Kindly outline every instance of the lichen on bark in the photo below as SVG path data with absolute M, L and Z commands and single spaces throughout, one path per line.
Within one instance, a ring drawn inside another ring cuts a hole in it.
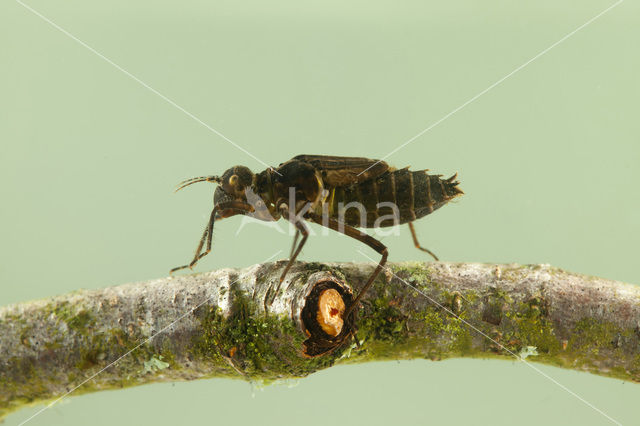
M 231 377 L 264 382 L 304 376 L 334 364 L 390 359 L 472 357 L 510 358 L 528 355 L 527 361 L 540 362 L 640 382 L 640 290 L 637 286 L 565 272 L 547 265 L 508 265 L 437 263 L 391 263 L 385 274 L 381 274 L 345 325 L 344 334 L 335 338 L 308 323 L 308 318 L 317 318 L 316 311 L 303 315 L 304 307 L 320 284 L 337 287 L 347 304 L 372 272 L 372 264 L 337 264 L 297 263 L 281 285 L 278 278 L 285 263 L 277 262 L 237 270 L 229 269 L 94 290 L 0 308 L 0 416 L 24 405 L 52 400 L 65 395 L 120 388 L 151 382 L 186 380 L 210 377 Z

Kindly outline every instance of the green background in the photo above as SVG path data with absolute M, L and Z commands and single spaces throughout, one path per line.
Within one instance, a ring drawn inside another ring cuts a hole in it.
M 29 5 L 265 162 L 274 166 L 300 153 L 311 153 L 380 158 L 614 3 L 605 0 L 512 2 L 502 1 L 231 1 L 29 1 Z M 96 288 L 165 276 L 170 268 L 189 260 L 211 209 L 213 185 L 201 184 L 173 195 L 174 184 L 187 177 L 219 173 L 238 163 L 259 171 L 265 167 L 13 0 L 0 2 L 0 306 L 65 293 L 81 288 Z M 424 168 L 447 175 L 458 171 L 465 197 L 415 224 L 423 243 L 447 261 L 547 263 L 569 270 L 638 283 L 639 192 L 640 172 L 639 70 L 640 6 L 627 0 L 390 157 L 391 165 Z M 68 398 L 32 420 L 29 425 L 240 424 L 396 424 L 589 425 L 610 424 L 606 418 L 521 362 L 464 360 L 391 362 L 332 368 L 295 382 L 295 387 L 276 385 L 261 389 L 240 381 L 212 380 L 156 385 Z M 216 228 L 213 253 L 198 265 L 199 271 L 260 263 L 280 249 L 288 253 L 291 237 L 253 222 L 236 235 L 241 219 L 234 218 Z M 640 385 L 540 365 L 541 370 L 623 424 L 638 424 Z M 303 260 L 364 261 L 357 242 L 332 234 L 311 239 L 302 255 Z M 392 261 L 424 259 L 403 227 L 401 235 L 385 237 Z M 9 415 L 5 425 L 15 425 L 37 411 L 38 406 Z

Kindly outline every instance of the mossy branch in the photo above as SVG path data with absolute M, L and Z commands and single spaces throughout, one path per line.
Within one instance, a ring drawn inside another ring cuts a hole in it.
M 372 271 L 372 264 L 337 264 L 297 263 L 280 287 L 277 280 L 285 263 L 277 262 L 236 270 L 230 269 L 88 291 L 0 308 L 0 416 L 24 405 L 58 398 L 73 389 L 73 394 L 132 386 L 157 381 L 173 381 L 212 377 L 231 377 L 265 381 L 304 376 L 335 364 L 387 359 L 427 358 L 437 360 L 453 357 L 498 357 L 506 359 L 528 355 L 528 360 L 640 382 L 640 287 L 567 272 L 543 264 L 534 266 L 450 263 L 391 263 L 386 274 L 382 273 L 351 318 L 332 320 L 331 315 L 340 315 L 351 300 L 351 288 L 355 294 Z M 331 324 L 316 323 L 326 317 Z

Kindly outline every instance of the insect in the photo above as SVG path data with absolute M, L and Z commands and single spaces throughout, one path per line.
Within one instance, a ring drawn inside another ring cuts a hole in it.
M 245 166 L 235 166 L 229 169 L 221 176 L 206 176 L 189 179 L 180 183 L 176 191 L 198 182 L 217 182 L 213 200 L 214 206 L 192 261 L 188 264 L 171 269 L 171 273 L 184 268 L 192 268 L 203 257 L 211 251 L 213 226 L 216 221 L 236 215 L 248 215 L 264 221 L 288 220 L 295 226 L 296 231 L 288 263 L 279 278 L 281 283 L 307 240 L 309 233 L 306 222 L 312 222 L 342 233 L 367 245 L 381 255 L 381 260 L 343 317 L 347 318 L 385 265 L 388 255 L 387 247 L 376 239 L 356 228 L 385 227 L 408 223 L 415 246 L 438 260 L 434 254 L 419 244 L 412 222 L 429 214 L 463 193 L 457 186 L 456 174 L 447 179 L 441 179 L 441 175 L 428 175 L 425 170 L 411 171 L 407 168 L 395 169 L 383 161 L 364 158 L 314 155 L 299 155 L 275 168 L 271 168 L 255 174 Z

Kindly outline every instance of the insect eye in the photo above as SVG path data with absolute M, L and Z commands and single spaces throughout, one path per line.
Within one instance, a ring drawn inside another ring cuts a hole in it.
M 239 179 L 237 175 L 233 174 L 229 179 L 229 182 L 231 186 L 236 186 L 238 182 Z

